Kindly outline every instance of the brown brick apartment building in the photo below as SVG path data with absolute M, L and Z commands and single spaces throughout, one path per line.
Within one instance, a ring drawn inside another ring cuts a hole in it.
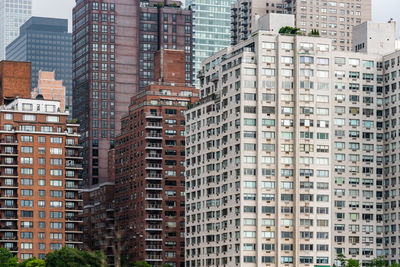
M 88 188 L 109 181 L 107 166 L 107 151 L 113 146 L 115 136 L 119 134 L 121 118 L 125 113 L 131 97 L 154 80 L 154 53 L 160 49 L 177 49 L 185 51 L 185 63 L 183 83 L 192 84 L 192 11 L 180 8 L 180 1 L 158 0 L 77 0 L 73 13 L 73 77 L 74 117 L 81 121 L 80 133 L 82 133 L 81 143 L 83 147 L 85 174 L 84 181 Z
M 81 244 L 81 234 L 78 215 L 82 209 L 80 190 L 78 185 L 81 180 L 79 174 L 82 169 L 81 160 L 79 153 L 77 125 L 67 123 L 68 113 L 60 112 L 60 102 L 44 100 L 39 97 L 36 99 L 29 99 L 19 98 L 7 105 L 0 108 L 0 246 L 9 249 L 21 260 L 33 257 L 42 258 L 49 252 L 64 246 L 77 247 Z
M 184 51 L 162 50 L 155 55 L 155 67 L 156 82 L 148 86 L 146 90 L 132 97 L 128 114 L 123 117 L 121 123 L 121 134 L 116 138 L 115 157 L 115 230 L 121 237 L 119 243 L 121 254 L 130 262 L 145 260 L 155 267 L 166 263 L 176 266 L 184 266 L 184 219 L 185 212 L 184 193 L 185 183 L 184 172 L 185 150 L 185 119 L 184 114 L 188 104 L 193 103 L 198 99 L 196 89 L 192 87 L 185 86 L 185 55 Z

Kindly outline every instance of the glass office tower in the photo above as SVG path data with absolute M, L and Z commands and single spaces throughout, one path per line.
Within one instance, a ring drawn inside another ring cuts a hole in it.
M 19 36 L 11 43 L 7 46 L 6 53 L 7 60 L 22 61 L 27 61 L 31 62 L 31 88 L 35 88 L 38 84 L 38 78 L 39 70 L 46 71 L 55 71 L 56 76 L 56 80 L 62 80 L 63 84 L 66 88 L 66 95 L 65 104 L 68 108 L 72 117 L 72 34 L 68 32 L 68 19 L 62 19 L 39 17 L 32 17 L 25 23 L 21 27 Z
M 32 10 L 32 0 L 2 0 L 0 3 L 0 60 L 5 59 L 5 49 L 7 45 L 17 38 L 19 34 L 20 26 L 26 22 L 31 16 Z
M 211 56 L 230 45 L 231 41 L 230 31 L 231 21 L 231 4 L 237 1 L 232 0 L 223 0 L 219 1 L 211 0 L 187 0 L 186 3 L 187 8 L 191 9 L 193 13 L 193 46 L 194 76 L 201 68 L 201 64 L 203 60 Z M 200 88 L 196 79 L 196 88 Z

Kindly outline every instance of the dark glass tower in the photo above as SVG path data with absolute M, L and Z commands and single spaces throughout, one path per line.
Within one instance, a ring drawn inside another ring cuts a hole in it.
M 62 19 L 39 17 L 32 17 L 20 27 L 20 35 L 11 43 L 6 47 L 6 56 L 7 60 L 20 61 L 26 61 L 31 62 L 31 87 L 36 88 L 38 81 L 38 76 L 39 70 L 46 71 L 55 71 L 57 80 L 62 80 L 63 84 L 66 88 L 66 93 L 65 104 L 69 107 L 71 116 L 72 102 L 72 34 L 68 32 L 68 19 Z

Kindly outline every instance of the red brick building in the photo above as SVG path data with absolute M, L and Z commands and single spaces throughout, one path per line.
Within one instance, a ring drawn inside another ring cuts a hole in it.
M 24 98 L 31 98 L 31 63 L 29 62 L 4 61 L 0 61 L 0 104 L 7 104 L 13 100 L 17 97 Z
M 161 50 L 155 54 L 155 68 L 156 82 L 148 86 L 146 90 L 132 97 L 128 114 L 121 119 L 121 134 L 116 138 L 115 151 L 115 231 L 121 237 L 118 243 L 120 254 L 129 262 L 134 262 L 140 260 L 145 260 L 155 267 L 166 263 L 176 266 L 184 266 L 184 227 L 185 209 L 184 196 L 185 182 L 184 173 L 185 151 L 185 119 L 184 114 L 188 104 L 193 103 L 198 100 L 196 88 L 185 86 L 185 51 L 167 50 Z
M 0 109 L 0 246 L 9 249 L 21 260 L 33 257 L 42 258 L 48 253 L 63 246 L 78 247 L 82 244 L 79 215 L 82 210 L 82 202 L 78 185 L 81 180 L 80 175 L 82 168 L 78 142 L 79 136 L 77 129 L 79 125 L 67 123 L 68 113 L 60 112 L 60 102 L 37 99 L 27 99 L 19 98 Z

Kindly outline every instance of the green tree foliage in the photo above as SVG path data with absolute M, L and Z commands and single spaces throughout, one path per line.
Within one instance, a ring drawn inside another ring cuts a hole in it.
M 348 259 L 346 265 L 344 266 L 349 267 L 359 267 L 360 265 L 359 266 L 359 261 L 352 259 Z
M 282 27 L 279 31 L 280 34 L 298 34 L 300 33 L 300 29 L 295 27 L 285 26 L 286 27 Z
M 14 257 L 10 251 L 4 248 L 0 248 L 0 266 L 5 267 L 16 267 L 18 266 L 18 262 L 16 257 Z
M 151 265 L 145 261 L 138 261 L 132 266 L 135 267 L 151 267 Z
M 393 264 L 388 267 L 400 267 L 400 264 L 398 263 L 393 263 Z
M 368 265 L 370 267 L 383 267 L 387 266 L 387 261 L 383 259 L 385 258 L 383 257 L 376 257 L 378 258 L 374 258 Z
M 62 249 L 47 254 L 46 259 L 46 266 L 49 267 L 103 267 L 107 266 L 105 257 L 102 253 L 97 251 L 95 252 L 89 252 L 67 247 L 63 247 Z
M 41 260 L 42 259 L 31 258 L 29 259 L 28 259 L 19 264 L 18 267 L 45 267 L 46 265 L 45 261 Z

